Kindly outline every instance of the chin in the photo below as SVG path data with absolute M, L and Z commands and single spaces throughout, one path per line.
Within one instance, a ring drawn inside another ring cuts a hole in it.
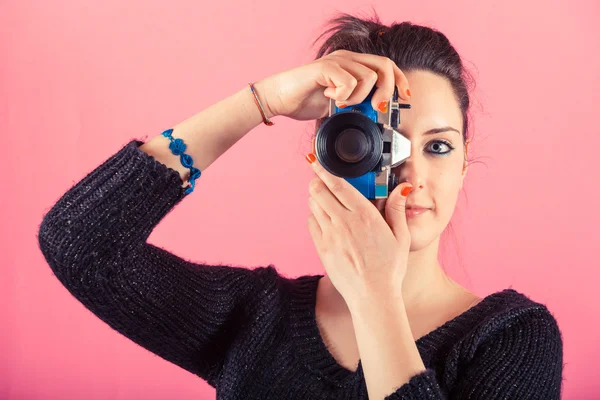
M 418 251 L 430 245 L 436 238 L 436 236 L 430 233 L 422 232 L 421 234 L 417 233 L 411 233 L 411 239 L 410 250 L 411 252 Z
M 408 226 L 411 237 L 411 242 L 410 251 L 417 251 L 429 245 L 438 237 L 438 233 L 435 229 L 431 229 L 431 224 L 425 224 L 413 223 L 417 220 L 407 220 Z M 381 214 L 385 219 L 385 214 L 382 210 Z

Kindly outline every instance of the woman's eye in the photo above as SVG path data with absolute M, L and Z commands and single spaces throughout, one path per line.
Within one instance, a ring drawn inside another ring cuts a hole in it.
M 427 152 L 432 153 L 440 155 L 447 154 L 451 152 L 454 148 L 450 143 L 444 141 L 438 140 L 437 141 L 433 141 L 428 144 L 427 146 L 430 150 Z

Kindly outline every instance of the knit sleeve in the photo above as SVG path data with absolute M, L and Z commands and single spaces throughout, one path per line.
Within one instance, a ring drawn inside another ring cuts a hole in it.
M 560 400 L 561 396 L 563 358 L 562 336 L 555 318 L 545 307 L 523 311 L 512 324 L 508 324 L 497 333 L 488 337 L 474 351 L 472 360 L 459 376 L 455 386 L 451 393 L 445 393 L 440 387 L 434 371 L 430 369 L 412 377 L 410 381 L 385 398 L 385 400 L 430 400 L 453 399 L 491 400 L 500 399 Z
M 243 329 L 250 316 L 250 303 L 246 297 L 252 290 L 260 274 L 270 267 L 250 269 L 235 266 L 192 263 L 146 242 L 153 228 L 185 195 L 180 174 L 139 149 L 142 141 L 132 140 L 65 193 L 43 218 L 38 235 L 40 249 L 56 277 L 79 302 L 111 327 L 144 348 L 204 379 L 214 387 L 230 345 Z M 198 186 L 192 194 L 198 195 Z

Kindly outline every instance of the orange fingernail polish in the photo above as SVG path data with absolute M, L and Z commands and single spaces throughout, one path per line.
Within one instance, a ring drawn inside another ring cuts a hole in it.
M 412 190 L 413 187 L 411 186 L 405 186 L 401 191 L 402 196 L 407 197 Z
M 347 104 L 343 103 L 339 105 L 338 104 L 338 108 L 343 108 L 347 107 Z
M 387 112 L 388 108 L 388 102 L 386 101 L 382 101 L 378 104 L 378 108 L 380 112 L 385 113 Z
M 312 153 L 308 153 L 310 154 L 306 155 L 306 159 L 311 165 L 316 159 L 316 158 Z
M 411 94 L 410 89 L 407 89 L 406 92 L 409 97 L 411 96 Z

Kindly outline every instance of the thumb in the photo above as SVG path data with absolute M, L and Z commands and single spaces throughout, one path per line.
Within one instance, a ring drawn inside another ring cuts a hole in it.
M 386 203 L 385 216 L 395 236 L 399 243 L 405 243 L 410 240 L 406 216 L 406 200 L 413 187 L 409 182 L 405 182 L 396 187 L 391 193 Z

